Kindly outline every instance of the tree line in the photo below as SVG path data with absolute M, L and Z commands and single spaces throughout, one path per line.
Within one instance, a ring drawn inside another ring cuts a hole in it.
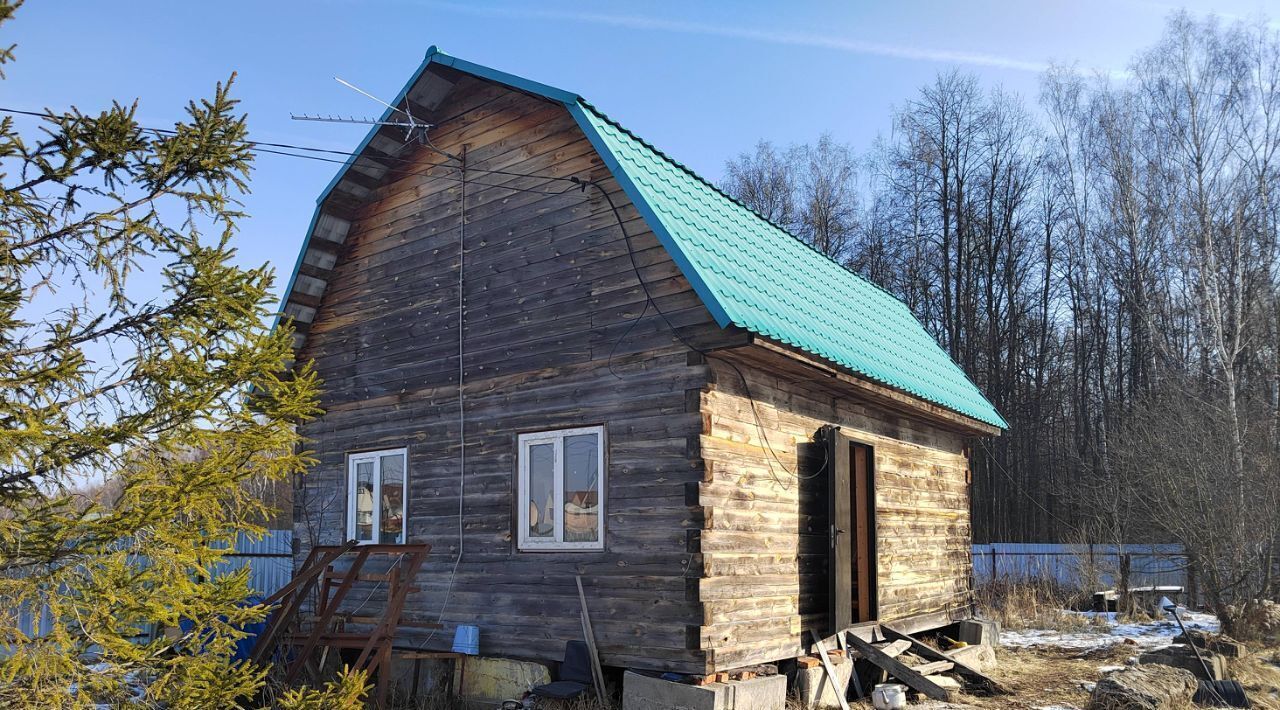
M 1134 56 L 1127 76 L 1112 80 L 1057 66 L 1044 74 L 1035 104 L 958 71 L 943 73 L 892 114 L 892 133 L 861 154 L 829 137 L 785 149 L 765 142 L 727 163 L 722 188 L 758 212 L 902 299 L 1011 423 L 1005 436 L 976 442 L 973 457 L 973 522 L 976 541 L 1183 542 L 1225 586 L 1249 570 L 1273 570 L 1280 498 L 1280 313 L 1277 224 L 1280 219 L 1280 38 L 1262 22 L 1227 24 L 1182 13 L 1170 16 L 1160 42 Z M 1254 576 L 1247 587 L 1275 589 L 1270 575 Z

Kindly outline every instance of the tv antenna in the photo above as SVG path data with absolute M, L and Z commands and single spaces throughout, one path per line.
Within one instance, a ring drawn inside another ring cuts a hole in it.
M 416 137 L 420 142 L 426 142 L 426 131 L 434 125 L 420 120 L 419 120 L 406 108 L 402 109 L 379 98 L 340 78 L 335 76 L 336 81 L 370 99 L 403 116 L 402 120 L 376 119 L 364 117 L 324 115 L 290 114 L 292 120 L 359 124 L 379 126 L 390 126 L 404 128 L 406 132 L 405 139 L 406 144 Z

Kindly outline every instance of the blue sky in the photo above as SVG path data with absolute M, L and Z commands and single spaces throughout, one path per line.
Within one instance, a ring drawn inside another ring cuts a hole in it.
M 1051 62 L 1075 63 L 1083 69 L 1122 73 L 1131 55 L 1158 39 L 1165 16 L 1179 4 L 1133 0 L 1028 1 L 781 3 L 751 2 L 482 2 L 418 0 L 200 3 L 41 1 L 23 7 L 0 41 L 18 43 L 18 56 L 0 87 L 0 106 L 31 110 L 74 104 L 85 110 L 139 97 L 143 123 L 163 127 L 181 116 L 186 100 L 208 94 L 214 83 L 238 71 L 238 90 L 255 139 L 350 151 L 364 135 L 360 127 L 290 121 L 290 112 L 378 115 L 381 107 L 332 80 L 337 75 L 379 96 L 393 97 L 433 43 L 452 54 L 579 93 L 646 139 L 710 178 L 719 179 L 724 161 L 763 138 L 783 143 L 811 140 L 825 130 L 861 149 L 889 130 L 889 114 L 938 73 L 957 66 L 1034 101 L 1041 70 Z M 265 154 L 257 162 L 239 249 L 246 264 L 273 263 L 283 289 L 318 195 L 338 166 Z M 1280 2 L 1202 0 L 1185 5 L 1195 13 L 1214 11 L 1227 18 L 1280 14 Z

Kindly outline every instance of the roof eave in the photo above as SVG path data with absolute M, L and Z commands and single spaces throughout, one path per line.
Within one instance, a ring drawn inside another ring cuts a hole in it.
M 749 344 L 785 357 L 802 365 L 822 371 L 826 376 L 833 376 L 846 384 L 856 387 L 875 400 L 895 405 L 899 409 L 909 410 L 947 428 L 976 436 L 1000 436 L 1008 427 L 982 420 L 893 387 L 877 382 L 825 358 L 806 353 L 758 334 L 752 334 Z
M 358 146 L 337 170 L 334 176 L 316 199 L 316 206 L 306 231 L 304 239 L 280 302 L 280 308 L 272 325 L 272 332 L 278 327 L 284 315 L 285 308 L 293 292 L 306 255 L 311 245 L 315 230 L 324 208 L 326 202 L 345 177 L 352 166 L 361 156 L 380 130 L 380 126 L 374 125 Z M 436 46 L 432 45 L 428 50 L 419 66 L 390 103 L 396 105 L 403 101 L 413 87 L 420 79 L 429 66 L 442 55 Z M 393 108 L 388 108 L 381 114 L 380 121 L 390 120 L 394 112 Z
M 623 191 L 643 218 L 647 227 L 655 234 L 719 326 L 723 329 L 735 324 L 724 306 L 702 276 L 696 266 L 688 257 L 653 208 L 627 172 L 620 164 L 605 140 L 585 113 L 587 109 L 579 100 L 567 106 L 574 119 Z

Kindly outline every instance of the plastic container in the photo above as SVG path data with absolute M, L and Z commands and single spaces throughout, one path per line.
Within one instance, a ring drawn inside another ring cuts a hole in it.
M 456 630 L 452 648 L 452 652 L 470 655 L 478 655 L 479 651 L 479 630 L 477 626 L 471 625 L 460 625 Z
M 902 710 L 907 706 L 906 687 L 901 684 L 887 683 L 875 685 L 872 694 L 873 707 L 877 710 Z

